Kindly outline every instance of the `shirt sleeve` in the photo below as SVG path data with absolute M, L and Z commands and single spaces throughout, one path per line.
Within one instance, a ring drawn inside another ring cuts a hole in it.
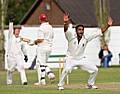
M 24 55 L 28 55 L 27 54 L 26 44 L 23 42 L 21 42 L 21 49 Z
M 39 29 L 38 31 L 38 35 L 37 39 L 44 39 L 44 35 L 43 30 Z
M 67 32 L 65 32 L 65 35 L 68 41 L 71 41 L 72 38 L 76 37 L 76 33 L 75 30 L 72 26 L 72 24 L 69 24 L 69 26 Z
M 94 31 L 91 35 L 87 35 L 86 33 L 85 38 L 89 41 L 90 41 L 95 38 L 103 35 L 101 29 L 96 30 L 98 31 Z
M 14 32 L 13 27 L 13 22 L 10 22 L 9 25 L 9 30 L 8 35 L 8 39 L 11 39 L 13 36 L 13 30 Z

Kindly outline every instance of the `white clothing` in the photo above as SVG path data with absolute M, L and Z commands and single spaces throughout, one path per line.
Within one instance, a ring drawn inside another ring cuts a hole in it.
M 39 63 L 44 64 L 46 64 L 48 58 L 51 52 L 52 48 L 53 39 L 54 35 L 52 26 L 47 22 L 43 23 L 40 25 L 40 27 L 38 33 L 38 39 L 44 39 L 43 42 L 38 44 L 37 51 L 37 61 L 39 61 Z
M 106 56 L 109 54 L 107 50 L 103 50 L 103 55 Z
M 43 39 L 43 42 L 38 44 L 37 49 L 37 53 L 36 51 L 37 55 L 37 60 L 36 58 L 37 63 L 36 61 L 38 76 L 38 81 L 39 83 L 43 81 L 45 84 L 45 72 L 47 64 L 47 61 L 52 49 L 53 38 L 54 36 L 53 29 L 51 25 L 47 22 L 45 22 L 41 24 L 38 32 L 38 38 L 36 39 Z M 41 64 L 41 68 L 40 66 Z
M 94 85 L 97 73 L 98 73 L 98 69 L 95 65 L 90 63 L 90 61 L 89 63 L 85 57 L 79 60 L 70 58 L 67 58 L 65 64 L 64 68 L 62 72 L 62 74 L 60 78 L 60 80 L 58 86 L 63 87 L 64 85 L 64 81 L 65 77 L 68 73 L 72 73 L 71 72 L 73 68 L 73 67 L 78 66 L 80 66 L 81 69 L 86 71 L 90 73 L 91 74 L 88 80 L 88 84 L 90 85 Z
M 73 58 L 78 59 L 82 59 L 80 58 L 84 57 L 84 53 L 87 43 L 93 39 L 97 37 L 102 35 L 102 33 L 100 29 L 98 29 L 95 33 L 94 31 L 92 35 L 83 35 L 82 39 L 80 41 L 78 45 L 78 42 L 77 35 L 75 31 L 71 26 L 70 28 L 68 28 L 67 32 L 65 32 L 66 39 L 68 40 L 68 45 L 67 56 Z
M 24 67 L 24 61 L 25 63 L 24 58 L 23 51 L 25 51 L 24 49 L 22 52 L 23 47 L 24 48 L 21 42 L 20 38 L 16 38 L 14 34 L 13 33 L 13 23 L 10 23 L 9 26 L 9 31 L 8 40 L 7 53 L 8 57 L 7 58 L 7 63 L 8 67 L 7 72 L 8 70 L 7 75 L 7 84 L 9 84 L 9 81 L 12 82 L 12 80 L 10 76 L 12 75 L 12 73 L 15 69 L 16 67 L 17 69 L 20 74 L 22 84 L 25 82 L 27 82 L 27 80 Z M 24 53 L 25 55 L 25 52 Z
M 79 67 L 80 65 L 80 68 L 90 73 L 90 76 L 88 80 L 88 85 L 94 85 L 94 84 L 98 70 L 98 68 L 96 67 L 97 66 L 87 61 L 86 56 L 85 58 L 84 53 L 87 43 L 93 39 L 101 35 L 102 35 L 102 34 L 101 30 L 99 30 L 95 32 L 94 31 L 92 35 L 83 35 L 79 43 L 78 42 L 77 35 L 75 31 L 72 27 L 71 24 L 70 26 L 66 32 L 65 33 L 66 38 L 68 41 L 68 49 L 67 53 L 66 62 L 64 68 L 62 72 L 62 74 L 60 78 L 60 80 L 58 84 L 59 87 L 63 87 L 64 85 L 64 79 L 65 77 L 68 73 L 69 71 L 70 73 L 73 68 L 74 67 L 78 65 Z
M 47 47 L 45 46 L 49 47 L 47 46 L 51 47 L 52 46 L 54 34 L 52 26 L 47 22 L 43 23 L 40 25 L 40 27 L 38 33 L 38 39 L 44 39 L 44 41 L 43 42 L 38 44 L 40 47 Z

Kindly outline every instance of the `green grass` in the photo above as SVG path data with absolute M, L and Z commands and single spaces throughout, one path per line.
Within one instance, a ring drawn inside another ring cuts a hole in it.
M 48 78 L 47 79 L 47 86 L 36 86 L 32 85 L 37 81 L 37 75 L 36 70 L 26 70 L 28 80 L 28 84 L 29 85 L 25 86 L 20 85 L 20 80 L 18 72 L 16 70 L 13 74 L 13 85 L 7 86 L 6 83 L 6 72 L 4 71 L 0 71 L 0 94 L 120 94 L 120 68 L 118 67 L 113 67 L 105 69 L 103 68 L 99 68 L 98 77 L 97 75 L 96 84 L 101 88 L 96 90 L 86 89 L 84 86 L 86 85 L 89 75 L 88 73 L 79 69 L 75 70 L 74 69 L 70 75 L 69 74 L 70 83 L 69 85 L 65 85 L 65 89 L 66 90 L 62 91 L 57 90 L 58 76 L 58 69 L 53 69 L 53 72 L 54 70 L 56 76 L 56 80 L 54 84 L 51 84 Z

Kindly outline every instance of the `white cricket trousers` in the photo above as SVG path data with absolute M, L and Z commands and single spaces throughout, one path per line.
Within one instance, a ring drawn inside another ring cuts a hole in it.
M 98 71 L 98 69 L 95 64 L 93 64 L 87 61 L 88 60 L 84 57 L 85 58 L 81 58 L 80 60 L 68 58 L 66 58 L 66 62 L 63 70 L 61 75 L 60 80 L 58 84 L 58 86 L 62 86 L 63 88 L 64 84 L 64 79 L 67 74 L 72 71 L 73 67 L 78 66 L 80 66 L 81 69 L 86 71 L 90 73 L 90 78 L 89 76 L 88 83 L 86 84 L 90 85 L 94 85 Z
M 8 63 L 7 66 L 8 64 L 7 75 L 7 84 L 12 84 L 12 73 L 17 67 L 18 72 L 20 73 L 21 83 L 24 84 L 22 83 L 27 82 L 27 79 L 24 66 L 24 59 L 23 55 L 20 54 L 18 55 L 13 56 L 15 55 L 8 55 L 7 60 L 8 58 L 7 63 Z
M 51 47 L 39 47 L 38 45 L 37 52 L 37 61 L 36 59 L 37 63 L 36 61 L 36 66 L 38 74 L 38 82 L 40 83 L 41 82 L 45 82 L 45 78 L 46 72 L 50 80 L 49 73 L 52 73 L 53 77 L 54 75 L 51 70 L 47 65 L 47 61 L 49 56 L 51 52 Z

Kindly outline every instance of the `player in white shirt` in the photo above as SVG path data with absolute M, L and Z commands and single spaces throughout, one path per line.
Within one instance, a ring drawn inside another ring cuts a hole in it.
M 26 55 L 26 51 L 23 43 L 22 42 L 20 36 L 19 38 L 20 29 L 18 28 L 17 27 L 14 31 L 13 28 L 13 22 L 10 22 L 9 25 L 8 41 L 7 48 L 7 83 L 8 85 L 12 84 L 12 73 L 16 68 L 20 74 L 21 81 L 22 85 L 27 85 L 27 80 L 25 71 L 24 66 L 24 61 L 25 63 L 24 59 L 24 55 Z
M 37 55 L 36 64 L 38 75 L 38 83 L 35 83 L 35 85 L 46 85 L 45 76 L 47 72 L 47 74 L 49 79 L 51 80 L 55 79 L 55 75 L 54 74 L 51 70 L 47 65 L 47 61 L 52 49 L 52 43 L 54 35 L 52 26 L 48 23 L 47 18 L 48 17 L 44 14 L 40 14 L 39 19 L 41 24 L 38 32 L 38 37 L 36 41 L 35 39 L 35 44 L 38 45 L 37 50 Z
M 72 24 L 69 24 L 69 16 L 70 15 L 66 14 L 64 16 L 64 30 L 66 38 L 68 41 L 68 48 L 66 60 L 64 68 L 61 75 L 60 80 L 58 84 L 58 88 L 59 90 L 63 90 L 64 88 L 64 79 L 67 74 L 74 68 L 72 67 L 79 66 L 80 66 L 81 69 L 86 71 L 90 73 L 90 76 L 88 80 L 87 87 L 87 88 L 92 89 L 92 88 L 97 89 L 97 86 L 94 85 L 96 78 L 97 72 L 98 74 L 98 69 L 95 64 L 89 62 L 84 55 L 84 53 L 87 43 L 93 39 L 97 37 L 102 35 L 102 33 L 106 31 L 108 28 L 108 27 L 112 25 L 112 20 L 110 17 L 108 20 L 108 24 L 105 28 L 99 29 L 97 29 L 99 30 L 95 32 L 94 31 L 92 35 L 84 35 L 84 26 L 82 25 L 77 25 L 74 31 L 73 27 L 72 29 Z

